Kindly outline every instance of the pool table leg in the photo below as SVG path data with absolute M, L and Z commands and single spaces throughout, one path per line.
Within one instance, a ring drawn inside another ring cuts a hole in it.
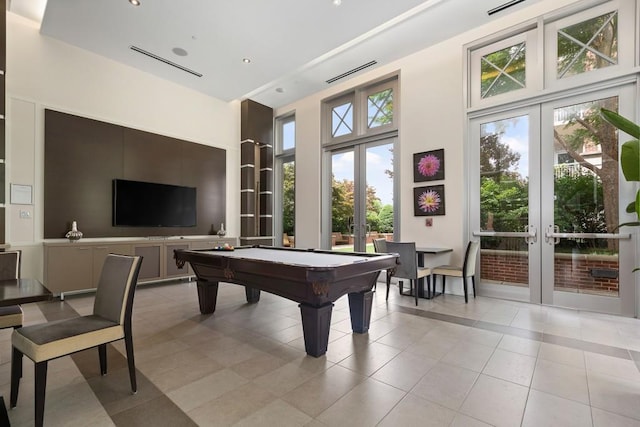
M 217 297 L 218 289 L 218 282 L 213 282 L 198 280 L 197 283 L 198 296 L 200 311 L 203 314 L 209 314 L 214 313 L 216 306 Z
M 253 288 L 248 286 L 245 286 L 246 299 L 248 303 L 255 303 L 259 302 L 260 298 L 260 289 Z
M 334 304 L 330 303 L 320 307 L 315 307 L 301 303 L 299 305 L 301 312 L 305 345 L 305 349 L 308 355 L 315 357 L 319 357 L 325 354 L 327 350 L 332 310 Z
M 369 328 L 371 313 L 373 295 L 373 291 L 363 291 L 348 294 L 352 327 L 353 332 L 358 333 L 367 333 Z

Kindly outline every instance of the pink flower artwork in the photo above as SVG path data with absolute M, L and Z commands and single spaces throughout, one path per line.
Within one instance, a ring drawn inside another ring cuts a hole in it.
M 435 212 L 440 207 L 441 201 L 440 195 L 435 191 L 431 190 L 427 190 L 420 195 L 418 199 L 418 205 L 420 209 L 424 212 L 430 213 L 431 212 Z
M 437 186 L 413 187 L 414 213 L 415 216 L 428 216 L 445 215 L 445 189 L 444 185 L 435 185 Z
M 440 167 L 440 159 L 432 154 L 428 154 L 421 158 L 418 165 L 418 170 L 420 174 L 424 176 L 431 177 L 435 175 L 439 171 Z
M 444 149 L 437 149 L 413 154 L 413 168 L 414 182 L 445 180 L 445 164 Z

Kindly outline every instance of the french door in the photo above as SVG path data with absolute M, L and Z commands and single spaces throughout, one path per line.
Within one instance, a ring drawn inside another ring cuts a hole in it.
M 635 316 L 634 244 L 628 231 L 616 228 L 618 224 L 631 220 L 624 207 L 633 199 L 633 189 L 621 175 L 618 161 L 620 144 L 630 138 L 626 136 L 619 137 L 615 129 L 600 118 L 600 107 L 614 110 L 627 117 L 634 117 L 634 85 L 627 85 L 476 118 L 470 120 L 470 136 L 472 155 L 470 183 L 470 225 L 474 236 L 481 241 L 479 290 L 481 294 L 542 304 L 590 310 L 631 316 Z
M 331 234 L 331 248 L 342 249 L 360 252 L 373 251 L 372 239 L 393 236 L 394 220 L 394 194 L 393 149 L 396 138 L 357 144 L 327 152 L 331 173 L 331 198 L 329 218 Z

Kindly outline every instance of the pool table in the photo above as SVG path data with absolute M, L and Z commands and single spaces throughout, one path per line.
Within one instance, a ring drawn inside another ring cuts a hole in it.
M 181 269 L 188 261 L 196 275 L 200 310 L 202 314 L 213 313 L 215 309 L 219 282 L 233 283 L 245 286 L 247 302 L 254 303 L 259 301 L 261 290 L 298 302 L 301 312 L 306 353 L 317 358 L 326 353 L 327 348 L 333 303 L 343 295 L 348 294 L 352 327 L 355 333 L 366 333 L 369 327 L 373 292 L 373 287 L 381 270 L 395 268 L 398 255 L 392 254 L 335 252 L 315 249 L 301 249 L 264 246 L 236 247 L 233 251 L 223 250 L 175 250 L 174 255 L 177 264 Z

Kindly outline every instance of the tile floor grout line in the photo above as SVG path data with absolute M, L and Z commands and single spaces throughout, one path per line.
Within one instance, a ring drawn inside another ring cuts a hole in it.
M 637 368 L 640 372 L 640 351 L 638 354 L 638 359 L 634 359 L 630 353 L 632 350 L 572 338 L 559 336 L 542 332 L 530 331 L 525 329 L 457 316 L 427 311 L 406 307 L 399 305 L 395 305 L 395 311 L 418 316 L 476 328 L 534 340 L 543 343 L 553 344 L 585 351 L 601 354 L 635 362 Z

